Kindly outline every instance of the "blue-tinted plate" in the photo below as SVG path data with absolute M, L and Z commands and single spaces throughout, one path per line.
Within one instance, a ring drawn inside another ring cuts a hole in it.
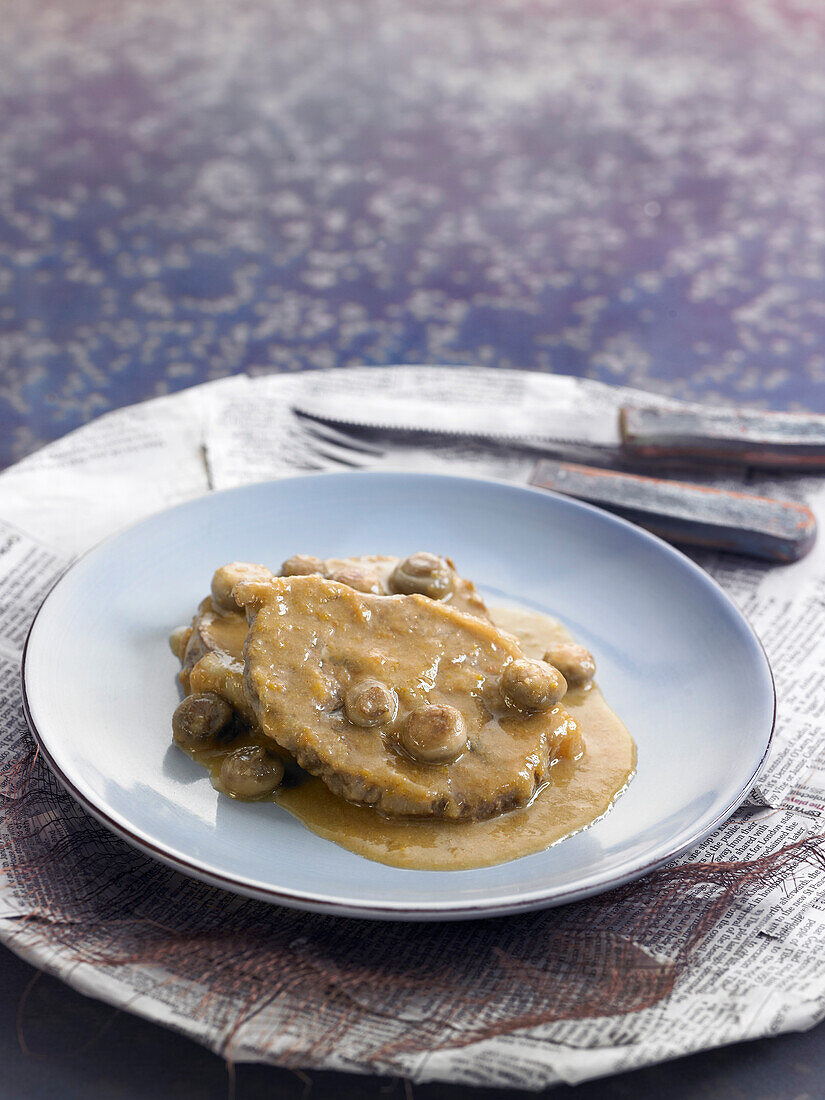
M 74 565 L 47 597 L 32 627 L 24 659 L 24 684 L 30 723 L 45 756 L 64 785 L 89 811 L 126 840 L 181 871 L 227 889 L 272 902 L 344 915 L 390 919 L 453 919 L 527 910 L 584 898 L 638 877 L 694 845 L 727 817 L 748 792 L 767 754 L 774 720 L 774 690 L 767 658 L 748 624 L 719 587 L 681 553 L 639 529 L 594 508 L 546 492 L 478 479 L 382 472 L 311 475 L 213 494 L 154 516 L 104 542 Z M 242 804 L 217 795 L 203 770 L 170 744 L 170 716 L 178 700 L 176 662 L 166 642 L 170 629 L 189 620 L 219 563 L 246 558 L 274 566 L 296 551 L 325 557 L 375 553 L 405 555 L 422 547 L 449 555 L 489 598 L 504 598 L 559 617 L 597 657 L 601 690 L 638 742 L 638 775 L 611 811 L 594 826 L 539 854 L 489 868 L 451 872 L 410 871 L 377 864 L 319 838 L 275 804 Z

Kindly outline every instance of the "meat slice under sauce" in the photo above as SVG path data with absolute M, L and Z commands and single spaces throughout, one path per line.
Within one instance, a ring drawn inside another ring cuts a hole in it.
M 234 586 L 233 598 L 245 608 L 250 624 L 245 647 L 245 690 L 259 729 L 335 792 L 353 803 L 371 806 L 385 814 L 464 820 L 484 819 L 527 805 L 547 778 L 556 759 L 580 755 L 584 748 L 579 727 L 559 703 L 567 688 L 558 671 L 541 661 L 526 658 L 516 638 L 483 619 L 417 593 L 389 596 L 364 592 L 316 573 L 275 578 L 254 578 Z
M 176 742 L 209 767 L 218 789 L 241 799 L 249 796 L 221 781 L 214 766 L 238 745 L 266 747 L 269 754 L 280 758 L 294 779 L 302 773 L 287 753 L 262 734 L 246 695 L 244 683 L 244 645 L 248 629 L 246 614 L 233 597 L 234 586 L 242 580 L 268 582 L 276 575 L 264 565 L 246 562 L 233 562 L 218 568 L 213 576 L 210 595 L 202 601 L 190 626 L 176 629 L 169 640 L 182 665 L 179 678 L 187 696 L 199 696 L 194 709 L 183 707 L 176 714 Z M 478 616 L 487 617 L 487 610 L 472 582 L 458 575 L 450 559 L 426 552 L 418 552 L 404 559 L 382 555 L 323 559 L 300 554 L 286 560 L 281 567 L 281 575 L 323 575 L 361 591 L 387 595 L 398 590 L 414 590 Z M 212 738 L 215 744 L 202 744 L 202 729 L 205 713 L 212 708 L 216 718 L 223 702 L 230 703 L 236 719 L 221 736 Z M 195 722 L 189 736 L 184 731 Z

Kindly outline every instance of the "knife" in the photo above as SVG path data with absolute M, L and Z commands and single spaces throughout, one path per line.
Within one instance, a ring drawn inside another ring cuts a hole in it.
M 665 459 L 701 463 L 731 463 L 759 468 L 812 472 L 825 467 L 825 415 L 799 414 L 711 408 L 693 405 L 680 408 L 656 407 L 626 403 L 616 408 L 517 406 L 441 402 L 404 396 L 400 399 L 376 395 L 340 393 L 301 397 L 292 403 L 295 411 L 320 420 L 357 427 L 401 432 L 454 435 L 505 441 L 548 453 L 564 455 L 605 463 L 626 462 L 648 465 Z

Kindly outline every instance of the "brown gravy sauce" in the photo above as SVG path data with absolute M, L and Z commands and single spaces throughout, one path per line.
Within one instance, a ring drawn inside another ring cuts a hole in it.
M 296 786 L 281 788 L 263 800 L 277 802 L 317 834 L 367 858 L 397 867 L 421 870 L 461 870 L 498 864 L 540 851 L 585 828 L 607 812 L 617 796 L 622 793 L 634 774 L 636 755 L 634 741 L 594 684 L 587 689 L 567 692 L 563 706 L 582 726 L 586 746 L 584 756 L 577 761 L 559 760 L 552 768 L 551 779 L 525 808 L 489 820 L 472 822 L 389 818 L 367 807 L 354 805 L 333 794 L 320 779 L 312 777 Z M 494 624 L 518 637 L 527 656 L 541 657 L 549 647 L 572 638 L 559 622 L 536 612 L 510 606 L 490 609 Z M 262 745 L 271 751 L 275 747 L 264 735 L 251 733 L 223 748 L 189 753 L 210 771 L 213 785 L 222 792 L 219 776 L 221 763 L 227 753 L 244 745 Z M 228 649 L 237 645 L 236 637 L 224 637 Z

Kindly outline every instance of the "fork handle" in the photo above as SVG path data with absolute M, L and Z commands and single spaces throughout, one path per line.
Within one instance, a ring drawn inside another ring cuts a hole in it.
M 669 541 L 691 546 L 725 550 L 772 561 L 788 563 L 798 560 L 810 551 L 816 538 L 816 520 L 811 510 L 802 504 L 682 482 L 616 472 L 570 463 L 542 460 L 536 464 L 530 479 L 531 484 L 595 504 L 634 522 Z

